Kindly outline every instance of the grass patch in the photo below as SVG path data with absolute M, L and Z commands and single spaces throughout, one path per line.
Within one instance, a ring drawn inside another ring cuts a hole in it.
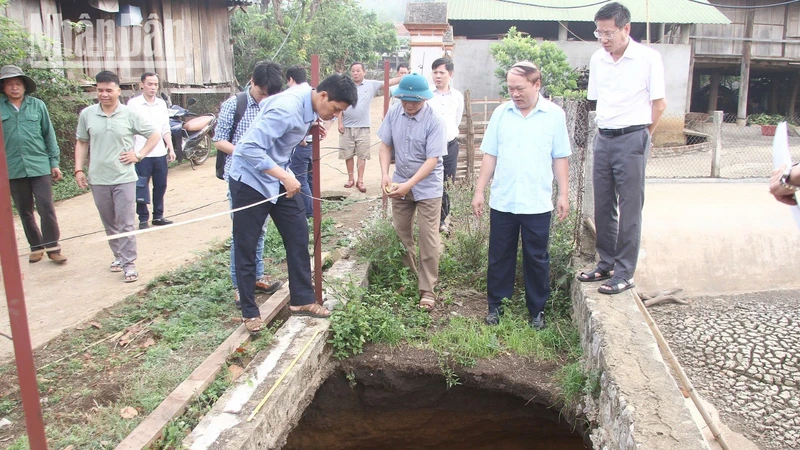
M 59 354 L 70 354 L 102 338 L 121 331 L 127 332 L 121 339 L 113 339 L 45 368 L 39 372 L 41 395 L 46 399 L 44 413 L 48 440 L 55 449 L 70 446 L 91 449 L 113 448 L 212 352 L 228 337 L 238 324 L 230 318 L 239 316 L 228 295 L 231 289 L 228 267 L 229 253 L 221 245 L 193 263 L 157 278 L 150 283 L 145 293 L 129 297 L 122 303 L 109 309 L 105 318 L 96 320 L 102 328 L 66 331 L 61 340 L 51 344 L 47 356 L 54 360 Z M 12 420 L 21 420 L 21 410 L 7 398 L 0 404 L 0 408 L 13 409 Z M 120 409 L 133 406 L 140 414 L 131 420 L 120 417 Z M 27 440 L 23 437 L 13 443 L 10 448 L 26 448 Z M 191 423 L 187 420 L 183 425 L 175 423 L 169 436 L 173 438 L 180 434 L 175 430 Z M 198 401 L 207 403 L 218 396 L 212 392 Z M 39 360 L 37 365 L 41 367 L 48 361 Z M 129 338 L 126 346 L 120 344 Z
M 522 278 L 521 252 L 515 293 L 504 305 L 504 314 L 498 326 L 490 327 L 483 324 L 483 310 L 455 310 L 451 313 L 427 314 L 417 308 L 418 297 L 417 278 L 401 263 L 405 252 L 389 220 L 378 218 L 369 221 L 355 245 L 356 255 L 371 263 L 368 289 L 356 288 L 352 282 L 337 287 L 339 296 L 351 299 L 344 309 L 335 312 L 331 322 L 333 333 L 332 343 L 337 357 L 344 358 L 361 353 L 367 343 L 406 344 L 435 352 L 448 387 L 459 384 L 458 369 L 472 367 L 482 360 L 507 355 L 522 357 L 541 362 L 558 362 L 569 368 L 568 372 L 560 371 L 555 378 L 561 384 L 565 403 L 572 401 L 576 391 L 584 392 L 588 377 L 578 361 L 581 355 L 578 331 L 572 323 L 569 287 L 573 272 L 569 264 L 575 245 L 576 215 L 564 221 L 553 220 L 550 242 L 551 266 L 551 295 L 545 313 L 548 326 L 540 332 L 529 327 Z M 443 240 L 444 252 L 440 260 L 440 282 L 438 288 L 440 308 L 454 307 L 464 290 L 475 293 L 471 299 L 485 295 L 489 230 L 488 213 L 478 220 L 471 211 L 472 187 L 464 184 L 447 186 L 451 201 L 451 236 Z

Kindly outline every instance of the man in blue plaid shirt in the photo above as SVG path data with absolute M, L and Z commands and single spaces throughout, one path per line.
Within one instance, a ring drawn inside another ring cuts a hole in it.
M 224 102 L 221 107 L 214 135 L 214 139 L 217 150 L 226 154 L 223 179 L 228 182 L 234 147 L 245 133 L 258 114 L 259 110 L 259 103 L 266 98 L 281 91 L 283 84 L 283 75 L 282 68 L 279 64 L 267 61 L 261 61 L 255 65 L 249 84 L 250 88 L 246 91 L 247 101 L 247 106 L 229 141 L 237 105 L 237 96 L 233 96 Z M 282 282 L 278 281 L 273 282 L 264 274 L 263 253 L 264 241 L 268 223 L 269 218 L 264 224 L 257 248 L 256 272 L 257 278 L 256 289 L 271 295 L 281 287 Z M 232 242 L 230 258 L 230 273 L 234 291 L 234 297 L 237 307 L 241 309 L 236 275 L 234 246 Z M 227 198 L 231 199 L 230 190 Z

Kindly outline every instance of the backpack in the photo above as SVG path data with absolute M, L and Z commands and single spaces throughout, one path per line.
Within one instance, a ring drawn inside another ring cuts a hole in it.
M 247 91 L 243 92 L 236 93 L 236 109 L 231 128 L 227 141 L 233 144 L 233 137 L 242 118 L 247 107 Z M 227 154 L 217 150 L 216 163 L 216 177 L 219 179 L 224 180 L 224 170 Z

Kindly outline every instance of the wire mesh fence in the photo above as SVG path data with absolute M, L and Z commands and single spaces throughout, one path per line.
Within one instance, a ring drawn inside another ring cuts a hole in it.
M 459 142 L 460 148 L 456 178 L 470 183 L 477 179 L 483 154 L 479 149 L 487 126 L 494 110 L 502 104 L 508 101 L 507 99 L 472 99 L 468 91 L 465 94 L 465 115 L 460 128 Z M 583 207 L 585 176 L 585 164 L 590 127 L 589 116 L 589 102 L 584 100 L 556 100 L 565 112 L 572 153 L 569 159 L 569 197 L 571 208 L 579 217 Z M 575 220 L 573 232 L 576 240 L 580 221 Z M 554 195 L 557 195 L 557 188 L 554 181 Z
M 647 167 L 647 177 L 664 179 L 677 178 L 722 178 L 737 179 L 769 177 L 772 172 L 772 149 L 775 129 L 775 125 L 760 125 L 753 123 L 743 126 L 737 125 L 735 115 L 720 113 L 715 114 L 691 113 L 676 115 L 665 115 L 661 120 L 653 140 L 653 145 Z M 794 160 L 800 159 L 800 137 L 797 126 L 800 122 L 796 119 L 787 119 L 789 126 L 789 148 Z

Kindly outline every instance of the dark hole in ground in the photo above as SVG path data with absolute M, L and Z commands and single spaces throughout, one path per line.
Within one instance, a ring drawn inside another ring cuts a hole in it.
M 323 197 L 322 196 L 323 200 L 332 201 L 344 201 L 347 197 L 343 195 L 333 195 L 331 196 L 327 196 Z
M 337 450 L 360 449 L 401 450 L 412 449 L 462 450 L 486 449 L 499 450 L 581 450 L 586 448 L 582 435 L 561 417 L 558 411 L 509 394 L 458 385 L 448 390 L 443 379 L 427 375 L 379 375 L 372 381 L 369 373 L 363 381 L 357 377 L 352 387 L 345 374 L 336 372 L 323 384 L 297 426 L 289 435 L 284 450 L 315 449 Z

